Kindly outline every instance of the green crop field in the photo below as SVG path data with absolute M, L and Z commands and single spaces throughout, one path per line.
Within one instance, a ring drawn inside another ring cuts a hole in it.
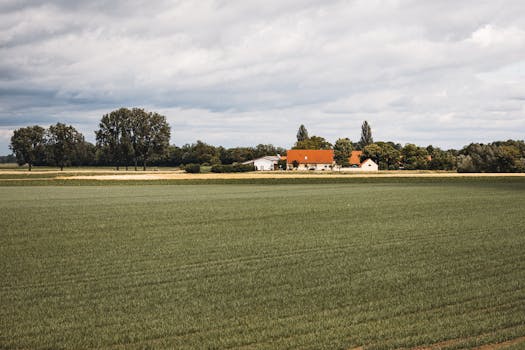
M 91 186 L 0 186 L 0 349 L 123 348 L 227 349 L 349 349 L 362 346 L 366 349 L 408 348 L 436 344 L 442 348 L 458 349 L 505 342 L 516 350 L 525 343 L 525 180 L 490 179 L 482 181 L 457 180 L 383 181 L 295 184 L 156 184 Z

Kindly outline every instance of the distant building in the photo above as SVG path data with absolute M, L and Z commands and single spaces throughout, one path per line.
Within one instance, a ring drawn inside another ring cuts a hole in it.
M 349 160 L 350 167 L 351 166 L 358 166 L 361 164 L 361 160 L 360 160 L 362 153 L 362 151 L 361 151 L 353 150 L 355 151 L 351 151 L 351 155 L 348 160 Z
M 359 172 L 378 171 L 378 165 L 373 160 L 368 158 L 361 162 L 362 151 L 353 151 L 348 159 L 350 166 L 342 168 L 334 163 L 334 154 L 333 150 L 288 150 L 286 161 L 288 170 L 296 169 L 301 171 L 308 170 L 322 170 L 327 171 L 332 170 L 344 172 Z
M 298 170 L 331 170 L 334 165 L 334 154 L 333 150 L 301 150 L 296 149 L 292 150 L 287 150 L 287 169 L 291 170 L 295 168 Z
M 368 158 L 358 165 L 353 164 L 349 167 L 342 167 L 335 170 L 337 170 L 343 172 L 374 172 L 379 170 L 378 168 L 378 164 L 373 161 L 372 159 Z
M 281 158 L 281 157 L 277 155 L 278 156 L 266 156 L 245 162 L 242 164 L 253 164 L 255 168 L 255 170 L 260 171 L 269 171 L 278 170 L 278 162 Z

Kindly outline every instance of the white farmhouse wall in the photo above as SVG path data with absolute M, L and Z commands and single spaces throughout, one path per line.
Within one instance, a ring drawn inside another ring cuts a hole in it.
M 255 169 L 259 171 L 270 171 L 274 170 L 274 166 L 277 162 L 263 158 L 259 158 L 261 159 L 256 159 L 254 162 Z
M 332 170 L 330 166 L 333 164 L 299 164 L 297 170 L 302 171 L 314 170 L 319 171 L 328 171 Z M 293 164 L 288 164 L 288 168 L 289 170 L 293 170 Z
M 360 167 L 352 167 L 342 168 L 342 167 L 335 170 L 342 172 L 374 172 L 379 170 L 378 166 L 375 162 L 370 159 L 367 159 L 362 163 Z

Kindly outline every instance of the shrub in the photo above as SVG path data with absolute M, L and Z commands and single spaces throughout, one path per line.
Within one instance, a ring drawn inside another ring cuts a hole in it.
M 218 173 L 225 173 L 246 172 L 252 171 L 256 170 L 253 164 L 235 164 L 231 165 L 216 165 L 212 166 L 211 171 L 211 172 Z
M 231 167 L 231 165 L 213 165 L 210 171 L 214 173 L 221 173 L 225 172 L 224 169 L 229 166 Z
M 184 166 L 184 170 L 188 173 L 200 173 L 201 169 L 200 165 L 198 164 L 187 164 Z

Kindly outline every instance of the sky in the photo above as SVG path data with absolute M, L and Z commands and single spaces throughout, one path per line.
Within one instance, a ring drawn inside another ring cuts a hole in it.
M 525 138 L 525 3 L 521 0 L 346 0 L 266 0 L 80 1 L 0 0 L 0 154 L 9 154 L 8 143 L 14 129 L 37 124 L 46 127 L 57 122 L 71 124 L 92 142 L 100 117 L 120 107 L 139 107 L 165 115 L 172 128 L 172 144 L 181 145 L 199 140 L 228 147 L 270 143 L 289 148 L 294 142 L 299 125 L 304 124 L 311 135 L 320 135 L 332 142 L 343 136 L 358 142 L 362 121 L 367 120 L 372 127 L 374 139 L 458 149 L 468 143 Z

